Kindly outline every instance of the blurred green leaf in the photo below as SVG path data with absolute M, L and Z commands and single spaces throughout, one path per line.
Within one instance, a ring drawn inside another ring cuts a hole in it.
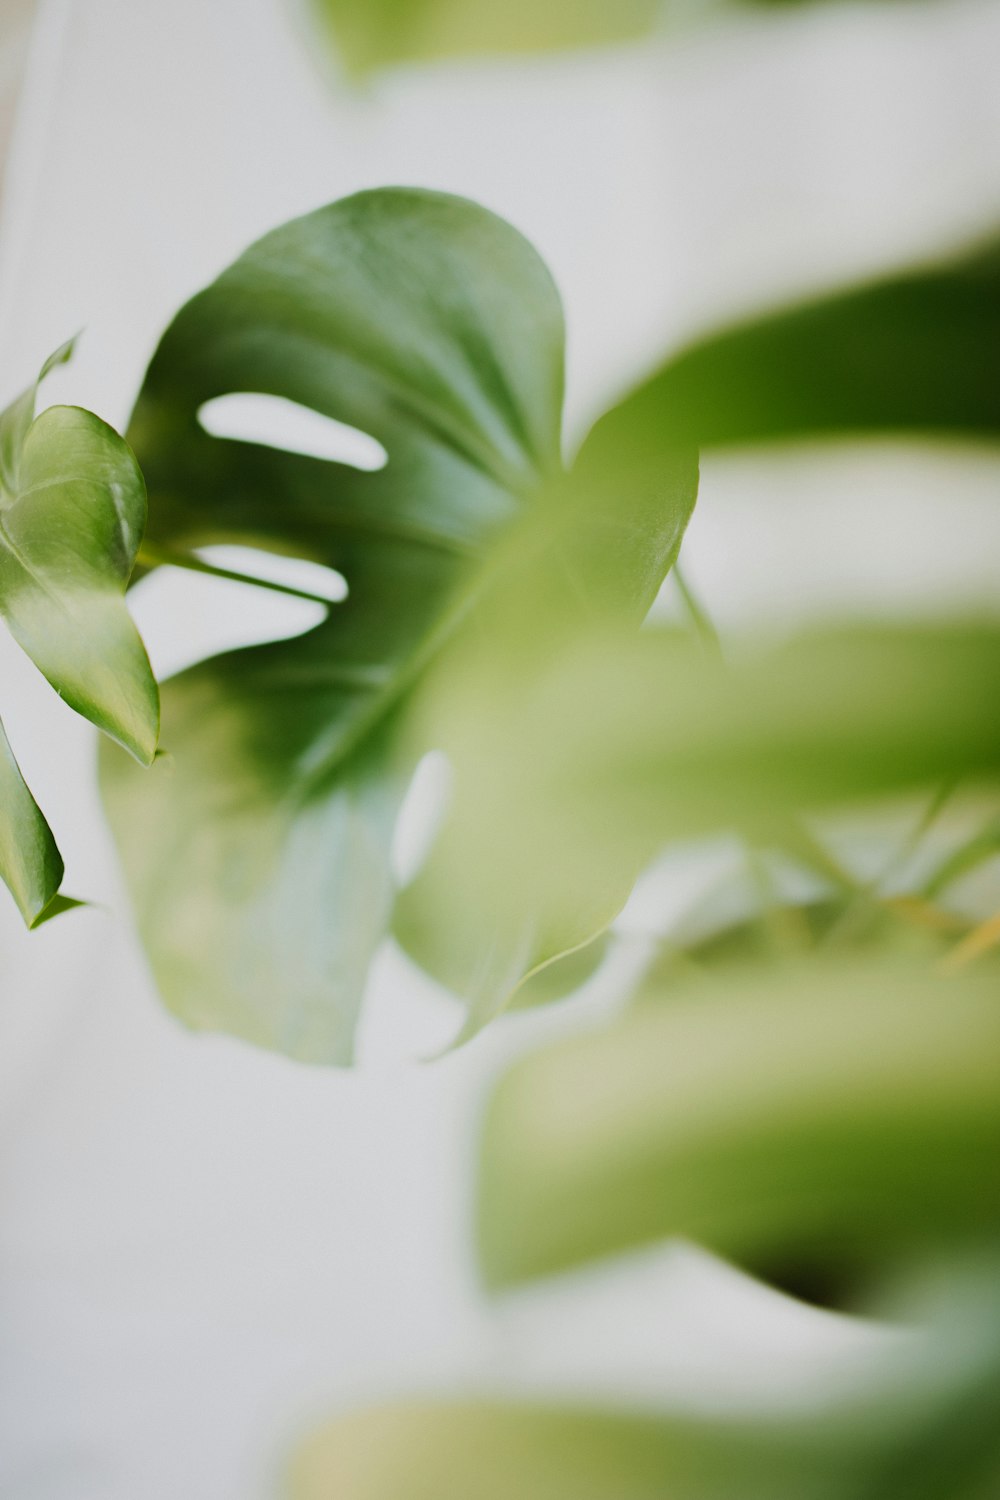
M 635 432 L 667 425 L 676 440 L 708 448 L 797 439 L 914 432 L 996 441 L 1000 436 L 1000 239 L 941 261 L 768 315 L 702 340 L 664 365 L 633 399 L 629 415 Z
M 678 0 L 506 0 L 506 4 L 491 4 L 489 0 L 310 0 L 320 24 L 330 35 L 339 61 L 348 73 L 361 76 L 391 66 L 465 57 L 526 55 L 607 45 L 637 39 L 659 29 L 688 29 L 702 20 L 714 20 L 731 8 L 795 9 L 811 0 Z
M 361 194 L 287 225 L 253 247 L 177 316 L 153 360 L 130 428 L 149 483 L 151 557 L 179 557 L 204 542 L 236 541 L 329 564 L 345 574 L 351 592 L 322 625 L 296 640 L 230 653 L 183 674 L 164 688 L 165 731 L 174 759 L 141 782 L 120 757 L 104 759 L 106 797 L 158 982 L 169 1006 L 191 1025 L 227 1030 L 308 1061 L 347 1062 L 368 965 L 392 914 L 390 848 L 398 807 L 415 763 L 436 742 L 399 744 L 398 727 L 423 676 L 444 651 L 489 629 L 489 593 L 512 568 L 538 598 L 555 579 L 586 610 L 599 615 L 607 592 L 634 621 L 642 619 L 677 548 L 695 496 L 694 455 L 676 462 L 612 516 L 596 513 L 586 483 L 575 487 L 576 540 L 547 520 L 567 503 L 560 453 L 564 330 L 558 296 L 545 267 L 519 234 L 489 213 L 461 199 L 406 189 Z M 385 447 L 389 464 L 377 473 L 206 434 L 197 418 L 204 402 L 238 390 L 283 396 L 370 434 Z M 506 964 L 520 980 L 533 948 L 521 931 L 510 934 Z M 412 941 L 426 964 L 456 966 L 416 932 Z
M 147 765 L 153 760 L 158 733 L 158 695 L 146 653 L 123 600 L 145 525 L 146 499 L 142 476 L 130 450 L 116 432 L 91 413 L 75 407 L 51 407 L 33 420 L 37 382 L 0 417 L 0 609 L 12 634 L 64 700 Z M 70 355 L 72 345 L 66 345 L 47 363 L 40 378 Z
M 652 29 L 663 0 L 509 0 L 500 6 L 487 0 L 312 0 L 317 14 L 331 35 L 341 62 L 351 73 L 362 74 L 394 64 L 468 55 L 523 54 L 604 44 L 634 38 Z
M 928 900 L 934 900 L 965 876 L 1000 854 L 1000 818 L 993 818 L 986 825 L 949 852 L 937 865 L 923 883 L 922 893 Z
M 476 625 L 429 673 L 409 726 L 417 741 L 446 748 L 457 771 L 455 815 L 447 819 L 426 866 L 399 899 L 394 930 L 416 959 L 442 977 L 467 1003 L 467 1019 L 459 1040 L 468 1039 L 528 986 L 538 996 L 559 979 L 552 965 L 593 945 L 624 905 L 642 865 L 630 840 L 605 841 L 600 856 L 572 864 L 546 843 L 548 818 L 533 803 L 534 768 L 543 749 L 533 738 L 540 728 L 554 750 L 574 754 L 574 737 L 599 700 L 544 703 L 548 682 L 559 683 L 557 664 L 579 636 L 606 644 L 632 640 L 676 557 L 698 492 L 695 450 L 674 447 L 668 433 L 649 430 L 638 443 L 628 431 L 629 398 L 597 421 L 567 475 L 549 486 L 545 511 L 510 532 L 490 558 L 491 583 Z
M 480 1247 L 484 1272 L 491 1285 L 504 1286 L 667 1236 L 686 1236 L 740 1261 L 762 1264 L 818 1253 L 864 1264 L 994 1241 L 1000 1231 L 1000 1025 L 995 972 L 942 979 L 917 966 L 819 958 L 762 973 L 738 969 L 673 992 L 669 1005 L 640 1008 L 609 1031 L 570 1039 L 515 1064 L 492 1100 L 486 1124 L 480 1187 Z
M 330 1424 L 307 1444 L 293 1466 L 289 1500 L 478 1500 L 731 1500 L 735 1493 L 743 1500 L 846 1500 L 832 1477 L 823 1482 L 816 1454 L 803 1454 L 788 1444 L 767 1445 L 752 1431 L 728 1431 L 723 1424 L 681 1420 L 676 1423 L 588 1409 L 559 1409 L 498 1403 L 411 1404 L 363 1413 Z
M 751 1418 L 667 1414 L 642 1416 L 578 1406 L 535 1406 L 513 1401 L 414 1402 L 347 1416 L 328 1424 L 307 1442 L 293 1461 L 288 1486 L 290 1500 L 563 1500 L 903 1500 L 992 1500 L 1000 1480 L 1000 1370 L 997 1355 L 995 1286 L 976 1298 L 972 1320 L 967 1306 L 901 1360 L 880 1362 L 850 1394 L 836 1393 L 821 1411 Z M 951 1279 L 961 1288 L 963 1267 Z
M 441 732 L 454 764 L 454 795 L 448 822 L 414 894 L 433 881 L 432 898 L 460 931 L 500 933 L 532 912 L 543 914 L 550 932 L 588 936 L 617 912 L 635 874 L 670 842 L 737 830 L 758 846 L 795 846 L 799 818 L 927 788 L 959 776 L 996 785 L 1000 769 L 1000 627 L 984 626 L 857 627 L 814 632 L 772 647 L 737 646 L 728 664 L 681 637 L 650 630 L 634 636 L 582 635 L 547 662 L 531 661 L 527 645 L 512 656 L 523 664 L 516 689 L 504 690 L 501 672 L 474 658 L 441 679 L 428 715 Z M 493 633 L 497 652 L 511 656 L 514 627 Z M 531 611 L 524 608 L 515 627 L 531 640 Z

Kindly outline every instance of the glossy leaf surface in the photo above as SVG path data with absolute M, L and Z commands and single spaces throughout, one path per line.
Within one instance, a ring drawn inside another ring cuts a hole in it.
M 15 638 L 64 700 L 147 765 L 155 755 L 158 727 L 158 695 L 146 653 L 123 600 L 145 525 L 146 499 L 142 475 L 126 443 L 94 414 L 75 407 L 52 407 L 33 420 L 37 387 L 32 387 L 0 417 L 0 611 Z M 68 357 L 71 346 L 65 346 L 43 370 Z
M 210 542 L 236 541 L 326 563 L 345 575 L 350 593 L 322 625 L 297 640 L 228 654 L 183 674 L 164 690 L 165 736 L 174 759 L 146 784 L 111 756 L 104 767 L 107 798 L 155 972 L 169 1006 L 192 1025 L 225 1029 L 309 1061 L 347 1061 L 368 965 L 390 919 L 393 896 L 389 854 L 398 806 L 417 758 L 435 742 L 399 745 L 398 727 L 416 687 L 443 651 L 484 631 L 484 602 L 504 566 L 520 566 L 521 548 L 498 542 L 561 498 L 562 313 L 552 281 L 534 252 L 513 229 L 471 203 L 437 194 L 399 190 L 358 195 L 284 227 L 255 246 L 181 312 L 153 359 L 130 430 L 150 484 L 150 543 L 160 557 Z M 202 404 L 236 390 L 279 395 L 373 436 L 389 455 L 377 473 L 208 435 L 197 423 Z M 695 495 L 691 455 L 642 504 L 617 510 L 609 531 L 642 538 L 601 569 L 641 619 L 673 555 Z M 561 553 L 540 561 L 541 579 L 562 574 L 568 559 Z M 587 590 L 591 550 L 568 569 Z M 519 980 L 528 954 L 516 953 L 512 965 Z
M 143 646 L 123 600 L 145 523 L 146 498 L 142 477 L 127 445 L 116 432 L 91 413 L 75 407 L 53 407 L 34 418 L 38 386 L 53 367 L 69 358 L 73 344 L 66 344 L 49 359 L 36 382 L 0 416 L 0 612 L 15 639 L 65 701 L 148 765 L 156 749 L 159 712 L 158 693 Z M 10 889 L 26 923 L 31 927 L 77 903 L 57 896 L 64 869 L 52 833 L 24 781 L 5 735 L 0 727 L 0 876 Z

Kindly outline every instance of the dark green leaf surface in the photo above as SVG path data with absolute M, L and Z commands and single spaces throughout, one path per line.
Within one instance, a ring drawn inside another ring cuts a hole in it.
M 942 979 L 915 965 L 816 957 L 812 962 L 762 972 L 741 970 L 673 989 L 661 1006 L 643 1006 L 609 1031 L 569 1040 L 518 1063 L 501 1085 L 488 1114 L 482 1160 L 480 1240 L 484 1274 L 495 1285 L 506 1285 L 666 1236 L 686 1236 L 737 1260 L 766 1264 L 818 1253 L 862 1264 L 990 1242 L 1000 1233 L 1000 1026 L 995 973 Z
M 149 482 L 151 545 L 175 553 L 207 542 L 241 542 L 333 565 L 348 579 L 349 595 L 319 627 L 297 640 L 232 653 L 182 674 L 164 690 L 165 735 L 173 760 L 140 782 L 121 759 L 106 758 L 104 785 L 144 936 L 163 995 L 176 1013 L 195 1026 L 220 1028 L 313 1062 L 347 1061 L 368 965 L 391 917 L 389 851 L 398 806 L 417 756 L 434 743 L 397 745 L 397 726 L 415 688 L 445 647 L 485 629 L 482 600 L 519 549 L 487 562 L 500 538 L 561 496 L 562 313 L 550 276 L 526 242 L 508 225 L 464 200 L 412 190 L 361 194 L 286 226 L 257 244 L 179 314 L 152 361 L 130 430 Z M 198 410 L 210 399 L 238 390 L 283 396 L 372 435 L 388 451 L 388 466 L 375 474 L 269 448 L 210 437 L 198 424 Z M 641 517 L 625 506 L 618 529 L 642 540 L 606 566 L 641 618 L 674 552 L 695 495 L 691 456 L 679 477 L 663 476 Z M 520 980 L 533 950 L 518 931 L 505 966 Z M 577 588 L 590 586 L 589 551 L 571 567 Z M 561 555 L 540 567 L 544 579 L 566 567 Z

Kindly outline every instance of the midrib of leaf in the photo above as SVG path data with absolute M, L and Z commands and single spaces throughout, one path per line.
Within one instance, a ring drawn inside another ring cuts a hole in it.
M 450 640 L 487 591 L 488 579 L 482 577 L 458 593 L 451 604 L 424 637 L 416 649 L 383 690 L 374 692 L 368 710 L 359 717 L 328 756 L 323 758 L 298 786 L 296 800 L 305 802 L 324 787 L 331 776 L 349 761 L 367 739 L 377 731 L 400 701 L 413 687 Z

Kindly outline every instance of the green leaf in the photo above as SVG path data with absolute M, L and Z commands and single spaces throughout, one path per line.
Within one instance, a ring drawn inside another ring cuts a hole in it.
M 771 648 L 738 642 L 728 664 L 689 639 L 650 629 L 638 635 L 585 634 L 511 680 L 505 693 L 500 666 L 470 658 L 442 680 L 429 717 L 440 726 L 454 764 L 454 795 L 449 819 L 425 873 L 405 896 L 409 904 L 428 887 L 427 903 L 460 934 L 503 933 L 533 912 L 569 947 L 612 919 L 635 874 L 671 842 L 740 831 L 753 845 L 795 848 L 799 818 L 937 786 L 958 776 L 995 785 L 1000 777 L 1000 629 L 984 626 L 858 627 L 815 632 Z M 498 658 L 520 660 L 515 629 L 533 639 L 537 617 L 526 605 L 513 626 L 491 632 Z M 494 962 L 494 950 L 480 943 L 481 962 Z
M 671 991 L 670 1002 L 635 1010 L 610 1031 L 571 1039 L 519 1062 L 503 1080 L 489 1108 L 483 1148 L 479 1226 L 482 1266 L 491 1285 L 504 1286 L 667 1236 L 685 1236 L 743 1262 L 767 1266 L 817 1254 L 864 1266 L 995 1241 L 1000 1225 L 996 1172 L 1000 1143 L 1000 1016 L 991 972 L 944 981 L 917 966 L 828 958 L 764 972 L 739 970 Z
M 0 722 L 0 876 L 11 892 L 26 925 L 32 927 L 39 925 L 54 902 L 64 874 L 63 863 L 49 827 L 24 781 Z
M 452 813 L 424 874 L 404 896 L 396 922 L 403 941 L 470 1000 L 469 1033 L 503 1006 L 525 973 L 594 936 L 617 915 L 639 869 L 667 839 L 732 828 L 801 850 L 800 811 L 997 765 L 995 637 L 864 632 L 792 647 L 737 672 L 680 642 L 591 639 L 579 645 L 574 667 L 553 665 L 537 641 L 550 639 L 554 609 L 513 590 L 491 623 L 492 656 L 457 657 L 428 709 L 456 762 Z M 857 435 L 888 430 L 1000 437 L 1000 250 L 993 248 L 776 314 L 704 342 L 643 383 L 596 426 L 578 459 L 573 482 L 611 516 L 607 498 L 647 494 L 689 445 Z M 635 529 L 636 550 L 649 549 L 648 533 Z M 968 728 L 979 743 L 960 743 Z
M 563 860 L 548 842 L 548 813 L 534 802 L 535 767 L 560 746 L 569 756 L 600 700 L 587 696 L 566 713 L 564 704 L 546 702 L 550 671 L 579 635 L 607 643 L 632 641 L 677 553 L 698 492 L 695 450 L 675 448 L 667 434 L 648 431 L 636 442 L 629 428 L 629 398 L 597 422 L 540 520 L 515 530 L 493 565 L 497 578 L 475 632 L 449 653 L 429 680 L 413 717 L 417 742 L 428 739 L 448 750 L 455 772 L 454 807 L 424 869 L 399 900 L 394 931 L 411 953 L 466 1000 L 468 1017 L 458 1040 L 467 1040 L 510 1002 L 520 1003 L 523 984 L 544 995 L 555 961 L 583 949 L 603 934 L 624 905 L 642 865 L 633 844 L 604 842 L 601 859 Z M 550 745 L 535 743 L 539 724 Z
M 708 448 L 807 438 L 834 438 L 848 434 L 914 432 L 997 441 L 1000 431 L 1000 243 L 995 240 L 927 267 L 918 267 L 889 278 L 765 316 L 701 341 L 666 364 L 632 404 L 632 421 L 636 430 L 667 425 L 677 439 Z
M 653 29 L 662 0 L 540 0 L 510 0 L 504 5 L 491 4 L 489 0 L 313 0 L 318 17 L 329 30 L 341 61 L 351 73 L 362 74 L 397 63 L 466 55 L 521 54 L 598 45 L 637 37 Z
M 287 225 L 259 242 L 179 314 L 152 361 L 130 431 L 149 483 L 151 556 L 172 555 L 209 542 L 239 542 L 319 561 L 344 573 L 350 593 L 323 624 L 299 639 L 227 654 L 181 675 L 164 689 L 164 725 L 173 760 L 140 782 L 120 758 L 105 757 L 105 796 L 130 880 L 142 933 L 167 1004 L 190 1025 L 229 1031 L 304 1060 L 347 1062 L 368 966 L 390 920 L 393 898 L 389 853 L 398 808 L 417 758 L 436 741 L 399 736 L 415 692 L 439 656 L 486 629 L 489 594 L 504 571 L 525 571 L 534 590 L 566 570 L 597 608 L 603 586 L 641 619 L 679 541 L 694 495 L 694 458 L 600 531 L 607 562 L 596 582 L 587 545 L 570 561 L 552 547 L 564 499 L 560 431 L 563 373 L 563 314 L 548 272 L 522 237 L 494 216 L 461 199 L 405 189 L 361 194 Z M 282 396 L 372 435 L 389 455 L 377 473 L 206 434 L 197 419 L 205 401 L 240 390 Z M 518 527 L 531 521 L 528 563 Z M 511 964 L 521 978 L 526 955 L 518 952 Z M 610 547 L 618 533 L 640 544 Z
M 485 1402 L 415 1403 L 344 1417 L 313 1437 L 294 1461 L 289 1487 L 291 1500 L 476 1500 L 702 1500 L 787 1500 L 843 1500 L 832 1487 L 806 1487 L 818 1465 L 794 1450 L 763 1444 L 751 1432 L 729 1431 L 720 1423 L 645 1418 L 586 1408 L 568 1409 Z
M 52 407 L 33 420 L 37 386 L 28 389 L 0 418 L 0 610 L 12 634 L 62 698 L 147 765 L 154 757 L 158 728 L 158 695 L 146 653 L 123 600 L 145 524 L 145 487 L 131 451 L 116 432 L 91 413 L 75 407 Z M 41 377 L 69 356 L 72 346 L 67 344 L 46 364 Z
M 0 610 L 13 636 L 63 699 L 148 765 L 155 753 L 159 714 L 158 693 L 144 649 L 123 600 L 145 522 L 145 487 L 132 454 L 119 435 L 87 410 L 54 406 L 35 418 L 38 387 L 49 371 L 70 358 L 74 344 L 66 343 L 46 362 L 38 379 L 0 417 Z M 0 726 L 0 876 L 9 887 L 29 928 L 81 903 L 57 894 L 64 868 L 50 829 L 27 787 Z
M 832 1391 L 822 1408 L 754 1417 L 680 1413 L 638 1414 L 571 1404 L 534 1405 L 494 1399 L 401 1403 L 332 1420 L 305 1443 L 292 1461 L 287 1488 L 293 1500 L 565 1500 L 874 1500 L 991 1500 L 1000 1479 L 1000 1391 L 994 1263 L 992 1285 L 983 1285 L 962 1266 L 952 1267 L 953 1306 L 948 1321 L 936 1321 L 894 1361 L 878 1360 L 850 1392 Z

